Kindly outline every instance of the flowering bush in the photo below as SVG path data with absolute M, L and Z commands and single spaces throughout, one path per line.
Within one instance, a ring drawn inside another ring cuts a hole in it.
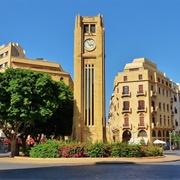
M 66 144 L 62 146 L 58 149 L 58 153 L 60 157 L 85 157 L 86 155 L 84 148 L 84 145 L 82 144 L 76 144 L 72 143 L 70 144 Z
M 100 142 L 94 143 L 90 143 L 82 144 L 76 143 L 70 142 L 72 143 L 57 142 L 53 140 L 49 140 L 44 143 L 37 144 L 33 147 L 30 150 L 30 157 L 39 158 L 56 158 L 63 157 L 67 158 L 74 157 L 122 157 L 139 157 L 158 156 L 162 156 L 163 152 L 163 148 L 152 146 L 154 145 L 146 146 L 134 145 L 126 143 L 119 142 L 111 143 L 104 143 Z

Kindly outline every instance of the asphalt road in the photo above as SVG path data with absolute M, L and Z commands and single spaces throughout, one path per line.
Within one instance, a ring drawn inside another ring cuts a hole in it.
M 106 180 L 106 179 L 110 180 L 114 180 L 118 179 L 127 180 L 157 180 L 180 180 L 180 161 L 175 162 L 159 163 L 142 164 L 128 163 L 99 163 L 91 165 L 79 165 L 65 164 L 67 165 L 59 164 L 35 164 L 25 163 L 27 164 L 18 163 L 2 162 L 0 157 L 0 180 L 5 180 L 3 179 L 12 180 L 10 179 L 17 180 L 47 180 L 77 180 Z M 180 151 L 165 151 L 164 154 L 180 156 Z
M 114 163 L 108 164 L 99 163 L 94 165 L 71 165 L 45 164 L 19 164 L 0 162 L 0 180 L 8 179 L 19 180 L 23 179 L 23 180 L 27 179 L 32 180 L 57 180 L 87 180 L 104 180 L 109 179 L 107 180 L 125 179 L 130 180 L 128 179 L 135 180 L 141 179 L 144 180 L 162 180 L 170 179 L 176 180 L 180 179 L 180 161 L 176 162 L 164 163 L 142 164 L 136 164 L 132 163 L 118 164 Z

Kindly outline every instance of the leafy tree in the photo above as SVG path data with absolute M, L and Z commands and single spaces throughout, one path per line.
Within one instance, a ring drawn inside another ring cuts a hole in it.
M 56 109 L 61 108 L 63 103 L 66 99 L 66 93 L 64 93 L 60 83 L 53 81 L 49 75 L 21 69 L 14 69 L 9 68 L 5 72 L 0 74 L 0 126 L 8 139 L 10 140 L 11 146 L 11 156 L 13 157 L 19 153 L 18 148 L 17 142 L 17 138 L 25 133 L 27 128 L 32 126 L 37 122 L 41 123 L 46 121 L 52 116 Z
M 174 144 L 175 141 L 179 147 L 180 145 L 180 133 L 174 133 L 176 134 L 171 134 L 171 140 Z

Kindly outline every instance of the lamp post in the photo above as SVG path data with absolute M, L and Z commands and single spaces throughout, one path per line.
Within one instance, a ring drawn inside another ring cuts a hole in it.
M 171 134 L 172 134 L 170 130 L 169 134 L 170 138 L 170 152 L 172 150 L 171 147 Z

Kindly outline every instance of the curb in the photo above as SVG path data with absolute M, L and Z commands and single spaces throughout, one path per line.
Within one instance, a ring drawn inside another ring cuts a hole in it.
M 95 164 L 122 164 L 133 163 L 137 164 L 150 163 L 158 163 L 169 162 L 180 161 L 180 156 L 175 156 L 167 155 L 165 156 L 146 157 L 138 158 L 39 158 L 21 157 L 16 156 L 18 157 L 11 158 L 6 156 L 7 157 L 0 158 L 0 161 L 3 162 L 13 163 L 30 164 L 51 164 L 70 165 L 76 165 Z

